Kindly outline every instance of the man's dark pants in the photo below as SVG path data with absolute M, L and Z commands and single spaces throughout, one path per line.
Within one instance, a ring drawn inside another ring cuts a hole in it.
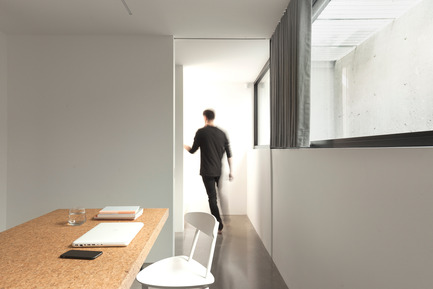
M 215 177 L 213 176 L 202 176 L 203 182 L 206 189 L 207 195 L 208 193 L 208 198 L 211 214 L 216 218 L 219 223 L 219 230 L 222 230 L 223 226 L 223 224 L 220 215 L 217 203 L 217 196 L 216 187 L 218 187 L 220 176 Z

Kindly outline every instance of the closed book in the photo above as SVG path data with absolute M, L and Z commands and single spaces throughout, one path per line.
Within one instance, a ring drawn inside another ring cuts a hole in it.
M 100 213 L 93 218 L 96 219 L 105 219 L 116 220 L 114 219 L 123 220 L 134 220 L 140 216 L 141 216 L 143 212 L 143 208 L 139 208 L 138 212 L 134 214 L 102 214 Z
M 100 209 L 99 214 L 128 214 L 133 215 L 131 214 L 136 214 L 140 208 L 139 206 L 105 206 L 101 211 Z

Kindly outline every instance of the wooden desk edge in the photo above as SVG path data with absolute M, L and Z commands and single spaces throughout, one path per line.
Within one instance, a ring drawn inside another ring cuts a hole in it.
M 164 208 L 165 212 L 163 216 L 158 224 L 157 228 L 153 232 L 150 240 L 151 240 L 142 251 L 131 269 L 132 270 L 129 270 L 127 275 L 123 281 L 119 289 L 130 289 L 130 288 L 133 283 L 143 264 L 155 242 L 161 231 L 168 218 L 169 214 L 169 210 Z

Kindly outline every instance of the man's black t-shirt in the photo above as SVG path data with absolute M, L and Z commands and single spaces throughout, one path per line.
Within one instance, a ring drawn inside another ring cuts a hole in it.
M 198 148 L 200 148 L 201 160 L 200 171 L 200 175 L 205 176 L 221 176 L 221 169 L 222 165 L 221 162 L 224 152 L 228 153 L 227 154 L 227 158 L 230 158 L 232 156 L 228 139 L 226 135 L 223 131 L 218 128 L 214 126 L 205 126 L 197 131 L 195 136 L 193 145 L 190 151 L 191 155 L 192 154 L 197 151 Z

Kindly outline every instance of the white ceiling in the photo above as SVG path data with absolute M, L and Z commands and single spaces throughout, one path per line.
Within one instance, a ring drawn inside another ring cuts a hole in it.
M 176 63 L 186 66 L 194 65 L 195 69 L 201 69 L 208 74 L 213 70 L 212 76 L 221 80 L 248 82 L 254 81 L 269 56 L 268 41 L 290 0 L 152 0 L 124 0 L 133 15 L 130 15 L 121 0 L 0 0 L 0 31 L 6 34 L 131 34 L 173 35 L 177 39 L 195 39 L 193 40 L 176 40 Z M 226 39 L 226 41 L 206 40 L 210 38 Z M 244 39 L 255 39 L 250 41 Z
M 202 69 L 204 74 L 219 80 L 253 82 L 269 56 L 269 39 L 290 0 L 220 0 L 216 1 L 206 0 L 124 0 L 133 15 L 130 15 L 121 0 L 0 0 L 0 31 L 7 34 L 136 34 L 173 35 L 176 39 L 176 63 L 199 70 Z M 376 31 L 406 11 L 421 0 L 332 0 L 313 25 L 312 44 L 312 60 L 337 60 L 349 52 Z
M 265 38 L 270 37 L 290 0 L 154 0 L 124 0 L 133 14 L 129 15 L 121 0 L 0 0 L 0 30 L 6 34 L 15 33 L 31 34 L 35 33 L 66 34 L 146 34 L 171 35 L 182 38 Z

